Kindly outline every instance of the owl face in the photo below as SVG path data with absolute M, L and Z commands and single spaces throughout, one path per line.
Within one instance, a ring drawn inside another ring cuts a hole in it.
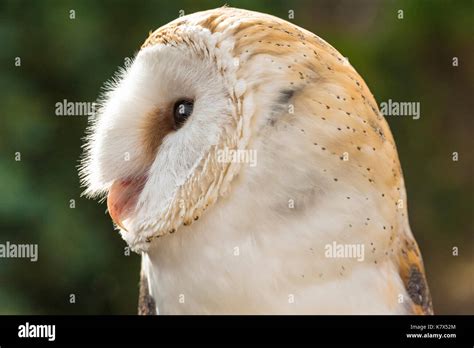
M 218 163 L 215 154 L 218 148 L 235 148 L 239 137 L 238 130 L 239 112 L 234 89 L 236 82 L 232 74 L 236 69 L 229 51 L 216 48 L 216 39 L 206 30 L 193 24 L 183 26 L 173 43 L 163 42 L 147 45 L 140 50 L 130 67 L 124 71 L 110 84 L 97 117 L 90 127 L 81 173 L 86 188 L 85 195 L 96 197 L 107 194 L 108 210 L 112 218 L 120 228 L 123 236 L 132 246 L 145 247 L 154 237 L 174 232 L 183 224 L 190 224 L 217 198 L 228 163 Z
M 278 136 L 293 147 L 276 142 L 267 153 L 267 163 L 279 158 L 286 147 L 289 158 L 303 158 L 305 164 L 312 155 L 314 163 L 331 159 L 328 168 L 335 173 L 329 179 L 331 186 L 338 171 L 348 173 L 337 161 L 345 149 L 340 146 L 350 142 L 356 156 L 364 156 L 359 145 L 372 148 L 371 143 L 380 143 L 380 136 L 362 132 L 362 127 L 370 126 L 379 133 L 385 130 L 388 135 L 387 151 L 393 151 L 388 128 L 379 122 L 380 115 L 374 114 L 373 98 L 360 77 L 337 51 L 314 34 L 280 19 L 259 13 L 229 8 L 223 8 L 193 14 L 176 20 L 157 30 L 149 36 L 131 65 L 110 84 L 97 117 L 91 124 L 80 173 L 89 197 L 107 196 L 109 214 L 120 228 L 122 236 L 134 250 L 145 250 L 156 237 L 175 232 L 196 220 L 222 196 L 229 192 L 233 178 L 240 175 L 244 162 L 223 160 L 219 155 L 224 151 L 245 151 Z M 272 178 L 288 186 L 299 174 L 289 172 L 288 178 L 283 180 L 263 166 L 256 166 L 245 179 L 259 187 Z M 300 166 L 301 177 L 315 177 L 310 166 Z M 305 130 L 318 136 L 300 145 Z M 298 130 L 274 135 L 284 127 L 294 128 Z M 272 166 L 281 167 L 281 163 L 273 162 Z M 332 146 L 333 151 L 326 151 L 326 146 Z M 367 113 L 373 118 L 365 121 Z M 295 182 L 293 188 L 302 183 Z

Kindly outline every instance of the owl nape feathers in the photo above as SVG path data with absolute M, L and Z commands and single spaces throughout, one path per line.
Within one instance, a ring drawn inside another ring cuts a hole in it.
M 203 314 L 432 314 L 432 305 L 421 256 L 408 222 L 405 186 L 395 144 L 389 128 L 366 84 L 344 56 L 317 35 L 286 21 L 266 14 L 226 7 L 178 18 L 150 34 L 130 66 L 116 78 L 103 98 L 97 117 L 91 122 L 80 173 L 86 195 L 93 198 L 107 197 L 108 210 L 121 235 L 131 248 L 142 254 L 142 272 L 140 313 Z

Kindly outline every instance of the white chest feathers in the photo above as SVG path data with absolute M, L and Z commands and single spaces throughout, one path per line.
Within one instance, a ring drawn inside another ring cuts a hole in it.
M 254 172 L 250 166 L 237 180 L 231 194 L 220 199 L 213 208 L 190 226 L 184 226 L 176 233 L 161 237 L 143 256 L 143 268 L 147 276 L 151 294 L 155 300 L 159 314 L 221 314 L 225 313 L 266 314 L 374 314 L 405 313 L 405 308 L 400 298 L 406 297 L 406 292 L 394 262 L 387 254 L 389 235 L 381 226 L 390 225 L 384 218 L 384 208 L 374 203 L 375 199 L 368 193 L 369 200 L 359 198 L 356 189 L 341 184 L 339 188 L 329 187 L 335 183 L 330 173 L 315 174 L 314 162 L 290 162 L 297 154 L 298 144 L 285 150 L 287 155 L 272 156 L 275 143 L 256 144 L 259 149 L 259 170 Z M 273 176 L 264 186 L 265 176 Z

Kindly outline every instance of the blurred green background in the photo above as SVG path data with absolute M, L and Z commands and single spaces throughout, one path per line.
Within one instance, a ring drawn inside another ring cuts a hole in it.
M 36 263 L 15 259 L 0 259 L 0 314 L 136 314 L 139 255 L 125 255 L 125 244 L 113 229 L 105 205 L 81 198 L 77 169 L 87 116 L 55 116 L 55 103 L 63 101 L 95 102 L 103 84 L 128 57 L 133 57 L 150 31 L 176 18 L 181 9 L 187 14 L 224 5 L 219 1 L 7 1 L 1 0 L 0 8 L 0 243 L 39 243 L 39 259 Z M 474 313 L 473 158 L 472 154 L 474 61 L 473 35 L 474 1 L 250 1 L 227 1 L 227 5 L 265 12 L 286 19 L 290 10 L 294 11 L 292 22 L 318 34 L 345 55 L 365 80 L 379 103 L 388 100 L 421 102 L 421 117 L 418 121 L 408 117 L 388 117 L 398 148 L 406 180 L 411 226 L 422 250 L 436 314 Z M 452 152 L 459 152 L 459 162 L 452 161 Z M 459 256 L 452 256 L 452 247 L 459 247 Z M 459 57 L 459 67 L 452 66 L 453 57 Z M 21 57 L 21 66 L 15 66 L 15 57 Z M 15 152 L 21 152 L 21 161 L 15 161 Z M 75 294 L 76 302 L 70 303 L 70 294 Z M 70 19 L 70 10 L 75 10 L 75 19 Z M 70 208 L 70 199 L 75 199 L 75 208 Z M 401 8 L 404 19 L 397 18 Z

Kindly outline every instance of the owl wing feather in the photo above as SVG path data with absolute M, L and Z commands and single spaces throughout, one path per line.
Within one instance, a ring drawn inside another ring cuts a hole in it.
M 138 311 L 138 315 L 156 315 L 156 306 L 155 302 L 153 298 L 150 294 L 148 284 L 148 280 L 142 269 L 140 276 L 139 290 Z
M 403 282 L 407 293 L 409 295 L 412 302 L 409 307 L 409 311 L 414 314 L 419 314 L 432 315 L 433 311 L 431 295 L 427 283 L 422 259 L 417 244 L 412 237 L 404 236 L 402 238 L 402 244 L 398 258 L 399 275 Z

